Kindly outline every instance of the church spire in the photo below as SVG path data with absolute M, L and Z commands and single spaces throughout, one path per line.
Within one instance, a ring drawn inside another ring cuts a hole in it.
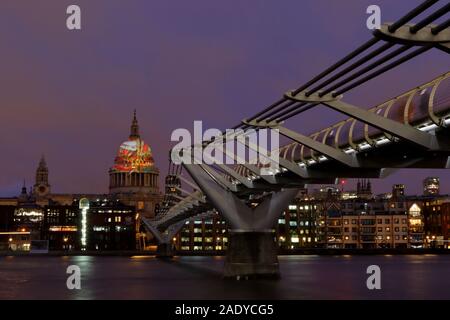
M 46 162 L 45 157 L 46 156 L 42 155 L 39 163 L 39 169 L 47 169 L 47 165 Z
M 131 130 L 129 138 L 132 139 L 139 139 L 140 137 L 139 131 L 139 127 L 136 114 L 136 110 L 135 108 L 134 113 L 133 119 L 132 121 Z
M 25 195 L 26 197 L 27 193 L 26 182 L 24 178 L 23 185 L 21 191 L 21 195 Z

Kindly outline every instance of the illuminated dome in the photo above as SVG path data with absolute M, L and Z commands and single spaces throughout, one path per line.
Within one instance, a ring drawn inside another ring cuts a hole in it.
M 131 133 L 129 139 L 121 144 L 112 169 L 119 172 L 126 172 L 130 173 L 135 172 L 145 172 L 153 168 L 154 164 L 151 149 L 140 137 L 139 130 L 135 111 L 131 129 Z
M 115 159 L 115 163 L 113 167 L 114 170 L 124 172 L 143 172 L 153 167 L 154 163 L 151 150 L 149 146 L 143 140 L 139 139 L 134 139 L 123 142 L 120 147 L 117 155 Z

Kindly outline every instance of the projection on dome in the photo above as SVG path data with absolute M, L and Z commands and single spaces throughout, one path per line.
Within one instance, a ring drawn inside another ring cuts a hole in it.
M 124 142 L 120 147 L 118 154 L 115 160 L 115 164 L 113 168 L 116 171 L 132 173 L 133 172 L 144 172 L 152 167 L 154 164 L 150 147 L 141 140 L 139 139 Z

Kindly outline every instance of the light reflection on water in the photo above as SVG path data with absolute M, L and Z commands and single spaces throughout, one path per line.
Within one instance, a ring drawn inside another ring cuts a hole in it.
M 354 256 L 350 255 L 330 256 L 305 255 L 305 256 L 280 256 L 281 279 L 273 280 L 231 281 L 222 279 L 223 257 L 177 257 L 172 260 L 162 260 L 147 256 L 118 257 L 80 256 L 45 257 L 0 257 L 0 299 L 256 299 L 423 299 L 450 299 L 450 255 L 404 255 Z M 379 265 L 382 272 L 382 291 L 371 291 L 366 288 L 367 267 L 373 264 Z M 74 263 L 80 267 L 82 276 L 82 290 L 68 290 L 66 286 L 67 277 L 66 268 Z

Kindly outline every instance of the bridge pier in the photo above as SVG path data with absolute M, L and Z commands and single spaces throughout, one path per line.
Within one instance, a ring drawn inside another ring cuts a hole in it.
M 275 231 L 273 230 L 250 231 L 246 230 L 229 230 L 229 244 L 226 256 L 224 270 L 224 277 L 237 279 L 258 278 L 278 278 L 280 274 L 279 269 Z
M 232 192 L 211 178 L 209 169 L 204 165 L 194 165 L 184 164 L 185 168 L 212 204 L 222 215 L 230 225 L 229 236 L 229 243 L 225 263 L 224 277 L 229 278 L 247 278 L 264 277 L 275 278 L 279 276 L 279 268 L 275 235 L 273 229 L 279 217 L 298 192 L 298 189 L 280 189 L 272 192 L 268 195 L 255 207 L 249 206 L 244 199 L 240 198 Z
M 174 255 L 174 251 L 171 243 L 159 243 L 157 247 L 156 254 L 156 258 L 173 258 Z

